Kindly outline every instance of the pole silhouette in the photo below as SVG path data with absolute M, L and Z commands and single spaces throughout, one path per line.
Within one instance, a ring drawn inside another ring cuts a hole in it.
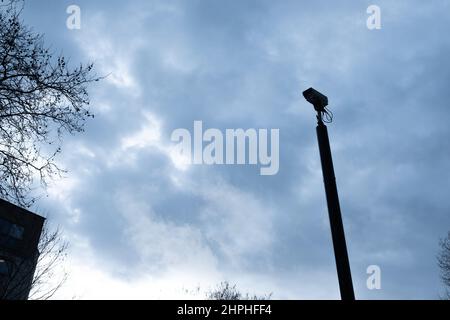
M 341 297 L 342 300 L 355 300 L 355 298 L 347 249 L 344 230 L 340 208 L 332 157 L 327 128 L 322 119 L 323 114 L 329 114 L 325 107 L 328 103 L 327 97 L 311 88 L 302 93 L 306 100 L 313 104 L 317 114 L 317 125 L 316 129 L 323 175 L 329 217 L 333 244 L 335 258 Z

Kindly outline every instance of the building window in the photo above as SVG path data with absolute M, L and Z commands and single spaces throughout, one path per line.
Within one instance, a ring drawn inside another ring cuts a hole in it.
M 24 231 L 24 227 L 21 226 L 0 218 L 0 234 L 8 236 L 16 239 L 21 240 L 23 239 Z
M 12 224 L 11 229 L 10 227 L 9 235 L 14 238 L 21 240 L 23 239 L 24 229 L 23 227 L 15 224 Z

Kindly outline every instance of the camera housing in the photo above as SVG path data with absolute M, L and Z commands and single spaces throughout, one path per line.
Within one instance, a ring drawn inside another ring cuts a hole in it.
M 303 95 L 307 101 L 314 105 L 314 109 L 318 112 L 323 112 L 325 107 L 328 105 L 328 98 L 324 95 L 311 87 L 303 92 Z

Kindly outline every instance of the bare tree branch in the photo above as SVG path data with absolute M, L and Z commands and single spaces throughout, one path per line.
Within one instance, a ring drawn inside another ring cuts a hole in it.
M 445 293 L 445 298 L 450 300 L 450 231 L 446 238 L 440 240 L 440 245 L 441 249 L 439 254 L 437 258 L 440 271 L 441 278 L 445 287 L 446 292 Z
M 219 284 L 215 289 L 210 291 L 206 293 L 207 300 L 268 300 L 272 297 L 272 293 L 264 296 L 251 295 L 248 293 L 242 294 L 236 287 L 236 285 L 231 285 L 228 281 L 224 281 Z
M 0 300 L 7 299 L 12 300 L 19 299 L 25 295 L 32 286 L 28 295 L 28 299 L 35 300 L 45 300 L 50 298 L 57 292 L 67 279 L 68 275 L 63 269 L 63 264 L 67 256 L 68 243 L 63 239 L 59 228 L 52 231 L 48 228 L 47 222 L 45 222 L 38 245 L 38 251 L 34 261 L 29 259 L 25 259 L 9 260 L 10 265 L 10 272 L 7 278 L 7 282 L 2 284 L 2 290 L 0 293 Z
M 0 3 L 0 177 L 0 196 L 28 208 L 36 199 L 30 195 L 35 176 L 39 178 L 41 185 L 45 186 L 49 178 L 57 176 L 63 172 L 55 163 L 55 156 L 61 152 L 60 145 L 62 134 L 82 132 L 86 120 L 93 116 L 88 108 L 89 100 L 87 84 L 102 79 L 92 74 L 93 64 L 69 67 L 66 59 L 63 55 L 56 56 L 44 45 L 43 36 L 34 32 L 19 19 L 23 4 L 20 0 L 0 1 Z M 54 149 L 49 153 L 43 150 Z

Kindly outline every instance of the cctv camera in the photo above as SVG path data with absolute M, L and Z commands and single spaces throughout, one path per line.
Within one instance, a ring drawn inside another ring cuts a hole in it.
M 311 87 L 303 92 L 303 95 L 307 101 L 313 104 L 315 110 L 318 112 L 324 111 L 324 109 L 328 104 L 328 98 L 324 95 Z

